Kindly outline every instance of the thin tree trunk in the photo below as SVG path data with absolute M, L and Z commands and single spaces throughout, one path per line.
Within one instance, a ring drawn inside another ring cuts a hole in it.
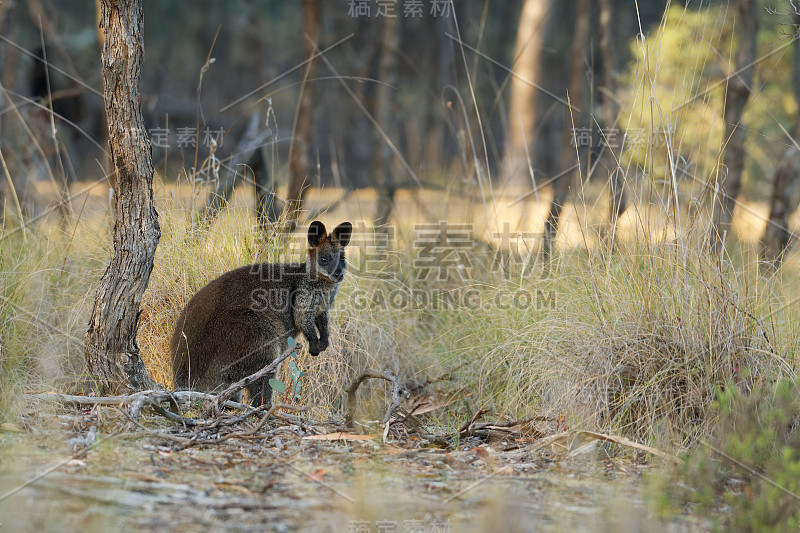
M 790 242 L 791 233 L 788 227 L 788 218 L 797 207 L 798 203 L 797 193 L 800 188 L 800 150 L 793 146 L 786 150 L 776 170 L 773 186 L 773 192 L 770 204 L 770 212 L 767 226 L 761 240 L 763 259 L 776 265 L 780 264 L 782 257 Z
M 617 86 L 616 81 L 618 74 L 615 35 L 615 25 L 614 0 L 600 0 L 600 17 L 601 37 L 599 45 L 603 64 L 603 92 L 602 96 L 604 117 L 603 115 L 604 128 L 615 128 L 619 110 L 619 106 L 616 98 Z M 622 180 L 623 175 L 613 151 L 614 145 L 607 144 L 603 152 L 606 166 L 609 171 L 609 221 L 612 235 L 618 218 L 624 211 L 626 207 Z
M 398 18 L 392 17 L 385 17 L 383 21 L 383 39 L 381 43 L 381 48 L 378 71 L 378 79 L 383 83 L 377 88 L 375 116 L 377 121 L 390 137 L 395 133 L 395 122 L 392 111 L 393 105 L 393 94 L 396 89 L 398 76 L 397 69 L 397 56 L 399 41 L 399 29 Z M 396 186 L 392 171 L 393 154 L 380 132 L 375 128 L 373 138 L 374 147 L 373 164 L 373 178 L 378 196 L 375 219 L 375 226 L 381 226 L 387 224 L 393 209 Z
M 758 0 L 738 0 L 736 15 L 736 34 L 739 40 L 734 67 L 737 74 L 733 75 L 728 82 L 723 115 L 725 126 L 725 133 L 723 139 L 723 150 L 718 182 L 718 191 L 714 200 L 712 220 L 713 225 L 712 240 L 715 249 L 719 252 L 729 233 L 735 202 L 740 191 L 741 177 L 744 165 L 744 143 L 746 136 L 746 131 L 741 125 L 742 116 L 749 97 L 753 79 L 753 64 L 755 60 L 758 25 Z
M 98 42 L 101 49 L 102 50 L 104 46 L 105 34 L 102 28 L 102 5 L 101 0 L 95 0 L 96 21 L 98 38 Z
M 301 87 L 301 93 L 297 108 L 292 146 L 290 148 L 290 177 L 287 196 L 287 207 L 289 220 L 294 221 L 298 218 L 303 202 L 303 194 L 305 189 L 309 184 L 309 154 L 313 130 L 312 126 L 314 97 L 313 90 L 314 84 L 307 83 L 315 69 L 315 61 L 310 61 L 306 66 L 304 74 L 304 81 Z M 312 57 L 316 52 L 319 39 L 320 13 L 320 0 L 302 0 L 304 20 L 304 44 L 307 58 Z
M 206 207 L 203 215 L 203 224 L 210 224 L 216 217 L 221 209 L 231 199 L 239 175 L 247 176 L 247 168 L 251 168 L 253 175 L 253 182 L 256 194 L 256 214 L 260 226 L 264 226 L 265 222 L 260 217 L 261 213 L 259 200 L 263 197 L 269 195 L 274 196 L 274 184 L 270 183 L 267 165 L 262 153 L 263 145 L 275 133 L 268 129 L 262 129 L 262 114 L 256 110 L 251 116 L 244 134 L 242 138 L 236 146 L 228 164 L 229 170 L 219 182 L 216 189 L 209 194 Z
M 281 208 L 286 208 L 286 204 L 278 196 L 273 182 L 270 177 L 267 161 L 265 154 L 266 149 L 262 147 L 255 151 L 248 164 L 249 169 L 252 173 L 255 192 L 256 213 L 259 229 L 263 232 L 272 231 L 274 223 L 280 219 Z M 290 220 L 289 234 L 294 230 L 294 220 Z M 245 176 L 248 169 L 245 169 Z
M 114 197 L 115 224 L 114 231 L 114 255 L 99 283 L 85 341 L 85 354 L 89 371 L 96 377 L 101 394 L 120 394 L 131 389 L 137 390 L 156 386 L 140 359 L 136 337 L 140 303 L 151 273 L 160 231 L 153 199 L 152 181 L 154 173 L 150 145 L 141 113 L 139 85 L 140 69 L 143 58 L 143 13 L 141 0 L 102 0 L 101 22 L 105 36 L 102 57 L 105 108 L 108 123 L 111 158 L 115 167 L 117 188 Z
M 504 184 L 508 186 L 521 186 L 530 183 L 525 154 L 533 140 L 537 118 L 537 88 L 533 86 L 539 79 L 546 20 L 552 4 L 552 0 L 525 0 L 519 21 L 516 40 L 513 69 L 517 75 L 511 81 L 508 126 L 508 139 L 504 159 Z
M 551 258 L 561 213 L 569 191 L 570 185 L 575 174 L 574 169 L 569 171 L 578 164 L 576 152 L 570 141 L 574 127 L 580 127 L 581 121 L 579 112 L 565 108 L 564 132 L 561 151 L 559 157 L 559 171 L 563 173 L 560 177 L 556 178 L 553 183 L 553 197 L 545 224 L 542 241 L 542 249 L 543 261 L 547 264 Z M 576 7 L 575 24 L 570 52 L 570 65 L 568 85 L 569 100 L 573 108 L 581 108 L 584 95 L 586 82 L 584 57 L 589 45 L 591 4 L 589 0 L 578 0 Z
M 784 153 L 775 172 L 768 223 L 761 240 L 761 255 L 764 260 L 770 262 L 775 266 L 779 265 L 790 242 L 791 234 L 788 227 L 788 219 L 798 206 L 800 191 L 800 150 L 795 146 L 790 146 Z M 800 106 L 800 41 L 794 41 L 793 72 L 793 91 L 796 102 Z M 800 113 L 798 113 L 792 134 L 796 143 L 800 136 Z M 796 31 L 800 30 L 800 13 L 793 16 Z
M 16 90 L 16 76 L 18 52 L 10 47 L 7 46 L 0 49 L 0 63 L 5 68 L 0 80 L 6 89 Z M 10 23 L 15 5 L 8 2 L 2 2 L 0 5 L 0 33 L 5 36 L 9 37 L 13 40 L 16 40 L 17 24 Z M 6 184 L 4 179 L 0 183 L 0 223 L 5 224 Z M 9 145 L 8 139 L 10 135 L 9 128 L 4 126 L 5 122 L 0 119 L 0 139 L 4 144 L 4 148 Z M 4 108 L 8 107 L 10 102 L 6 101 L 5 94 L 0 94 L 0 106 Z M 0 178 L 5 178 L 5 176 L 0 176 Z M 22 219 L 19 224 L 23 224 Z

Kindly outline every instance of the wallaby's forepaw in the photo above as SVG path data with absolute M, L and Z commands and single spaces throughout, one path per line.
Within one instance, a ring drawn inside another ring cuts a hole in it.
M 328 342 L 323 340 L 316 341 L 309 341 L 309 352 L 312 356 L 316 356 L 328 348 Z

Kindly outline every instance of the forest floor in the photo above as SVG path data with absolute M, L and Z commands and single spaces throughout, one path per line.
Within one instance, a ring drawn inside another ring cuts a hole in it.
M 0 531 L 356 531 L 360 532 L 553 531 L 693 531 L 710 529 L 710 522 L 690 514 L 659 522 L 652 516 L 647 479 L 666 463 L 661 459 L 631 449 L 625 452 L 598 440 L 576 445 L 563 438 L 513 438 L 470 437 L 443 447 L 413 436 L 345 435 L 339 440 L 307 438 L 321 428 L 279 422 L 255 436 L 184 449 L 154 432 L 170 427 L 161 419 L 143 415 L 138 428 L 129 424 L 117 408 L 56 408 L 35 403 L 24 418 L 24 427 L 6 427 L 0 434 Z

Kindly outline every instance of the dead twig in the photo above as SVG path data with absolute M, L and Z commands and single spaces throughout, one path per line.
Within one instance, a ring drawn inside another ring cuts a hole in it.
M 669 461 L 676 464 L 682 464 L 682 460 L 676 456 L 655 448 L 641 444 L 626 438 L 614 435 L 599 433 L 593 431 L 583 430 L 569 432 L 565 431 L 538 440 L 534 449 L 541 449 L 551 446 L 558 446 L 566 452 L 573 452 L 595 441 L 603 441 L 615 443 L 626 447 L 640 450 L 655 456 Z
M 246 377 L 231 385 L 226 389 L 218 394 L 212 405 L 204 411 L 206 415 L 210 413 L 211 408 L 219 414 L 222 405 L 233 397 L 233 395 L 254 382 L 266 376 L 275 372 L 281 362 L 288 358 L 295 351 L 295 345 L 286 350 L 276 359 L 271 363 L 260 370 Z
M 181 402 L 189 402 L 197 400 L 216 400 L 217 396 L 206 393 L 194 391 L 178 391 L 172 392 L 160 390 L 147 390 L 136 392 L 128 395 L 95 397 L 91 396 L 73 395 L 58 393 L 47 393 L 25 394 L 26 399 L 38 399 L 79 406 L 92 406 L 97 405 L 116 406 L 127 405 L 141 396 L 150 396 L 154 400 L 166 402 L 173 398 Z M 238 402 L 226 400 L 223 406 L 234 409 L 247 410 L 248 406 Z
M 238 391 L 269 374 L 274 373 L 280 363 L 293 353 L 295 347 L 291 347 L 273 362 L 256 372 L 236 382 L 217 395 L 188 391 L 171 392 L 163 389 L 141 391 L 126 395 L 97 397 L 72 395 L 53 393 L 31 394 L 26 396 L 33 399 L 40 399 L 78 406 L 96 406 L 100 405 L 117 407 L 134 426 L 152 435 L 156 435 L 178 443 L 181 448 L 187 448 L 199 444 L 218 444 L 234 437 L 247 438 L 254 435 L 263 428 L 270 416 L 280 417 L 275 413 L 276 409 L 299 411 L 305 411 L 310 407 L 279 404 L 271 406 L 252 407 L 229 399 Z M 139 423 L 141 411 L 147 407 L 168 420 L 182 425 L 183 433 L 177 435 L 150 431 Z M 172 412 L 161 404 L 168 402 L 180 408 L 180 403 L 199 400 L 209 400 L 209 403 L 198 418 L 188 418 Z M 268 410 L 253 428 L 243 431 L 220 434 L 221 430 L 241 423 L 264 410 Z M 313 433 L 317 430 L 292 416 L 290 423 L 299 424 L 303 432 Z M 244 411 L 241 415 L 230 417 L 222 416 L 222 406 Z M 399 391 L 393 395 L 393 411 L 399 403 Z M 216 438 L 201 438 L 201 435 L 212 435 Z M 187 426 L 195 428 L 190 433 L 186 432 Z M 290 415 L 280 415 L 286 420 Z M 215 416 L 208 420 L 212 411 Z
M 199 428 L 191 438 L 181 445 L 180 449 L 185 449 L 195 445 L 212 445 L 220 444 L 232 438 L 248 438 L 253 436 L 263 428 L 269 418 L 279 409 L 285 410 L 304 411 L 310 408 L 310 406 L 296 406 L 284 404 L 276 404 L 271 406 L 254 427 L 244 431 L 232 432 L 222 435 L 217 434 L 218 438 L 213 439 L 205 438 L 199 438 L 200 432 L 209 430 L 206 428 Z
M 161 405 L 164 401 L 177 405 L 182 402 L 188 402 L 200 400 L 217 400 L 217 396 L 205 393 L 193 391 L 179 391 L 173 392 L 162 390 L 144 390 L 127 395 L 98 397 L 50 393 L 28 394 L 26 398 L 53 401 L 67 405 L 84 406 L 115 406 L 120 408 L 134 421 L 138 421 L 143 407 L 149 407 L 155 412 L 170 421 L 180 423 L 184 426 L 199 426 L 208 425 L 209 422 L 193 418 L 188 418 L 170 411 Z M 225 407 L 242 410 L 248 410 L 250 406 L 228 400 L 223 403 Z M 127 405 L 127 409 L 122 409 Z
M 244 404 L 232 401 L 231 397 L 241 389 L 275 371 L 280 363 L 293 353 L 295 347 L 291 347 L 274 361 L 255 373 L 233 384 L 217 395 L 213 395 L 194 391 L 179 391 L 173 392 L 161 389 L 140 391 L 127 395 L 96 397 L 51 393 L 29 394 L 28 398 L 40 399 L 81 406 L 101 405 L 122 407 L 129 406 L 125 414 L 137 422 L 141 411 L 146 406 L 150 407 L 158 414 L 173 422 L 178 422 L 186 426 L 202 426 L 208 429 L 220 425 L 220 410 L 224 407 L 247 411 L 252 408 Z M 163 407 L 160 403 L 169 402 L 175 405 L 182 401 L 191 401 L 196 399 L 211 400 L 209 405 L 198 419 L 184 417 Z M 216 413 L 215 420 L 209 423 L 202 420 L 210 415 L 212 410 Z M 245 418 L 259 411 L 257 410 L 244 414 Z
M 124 409 L 118 408 L 119 412 L 131 422 L 135 427 L 149 435 L 154 436 L 182 444 L 186 444 L 190 442 L 188 438 L 167 433 L 151 430 L 145 427 L 137 420 L 132 417 L 131 414 Z
M 487 414 L 488 410 L 486 409 L 481 409 L 474 414 L 472 418 L 459 429 L 459 434 L 460 438 L 465 438 L 472 435 L 471 429 L 475 422 Z
M 346 427 L 352 428 L 352 424 L 355 416 L 356 406 L 356 394 L 358 389 L 363 382 L 368 379 L 382 379 L 392 383 L 393 387 L 392 394 L 392 401 L 387 410 L 382 423 L 385 424 L 390 421 L 391 417 L 400 405 L 401 397 L 407 396 L 408 393 L 404 387 L 400 385 L 395 376 L 390 373 L 369 369 L 367 369 L 349 385 L 347 392 L 348 404 L 345 422 Z

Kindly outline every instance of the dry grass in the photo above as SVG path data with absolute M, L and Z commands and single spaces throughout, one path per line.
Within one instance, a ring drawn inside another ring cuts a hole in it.
M 507 277 L 488 271 L 479 256 L 462 282 L 419 280 L 414 276 L 415 223 L 469 223 L 478 254 L 494 253 L 497 241 L 491 237 L 507 222 L 512 233 L 541 233 L 550 194 L 546 189 L 520 200 L 523 191 L 491 190 L 480 157 L 464 168 L 460 189 L 399 191 L 393 217 L 396 236 L 388 278 L 348 275 L 334 310 L 331 349 L 317 359 L 301 352 L 300 367 L 305 370 L 303 403 L 313 403 L 320 414 L 341 408 L 342 388 L 353 375 L 368 367 L 394 371 L 407 380 L 419 383 L 447 378 L 440 386 L 463 389 L 463 400 L 441 419 L 454 421 L 485 407 L 506 414 L 564 414 L 571 426 L 614 431 L 646 441 L 686 444 L 709 432 L 715 420 L 711 405 L 719 388 L 733 385 L 747 390 L 754 384 L 798 373 L 798 254 L 792 252 L 778 273 L 764 272 L 754 252 L 767 209 L 763 204 L 741 201 L 734 220 L 736 236 L 720 261 L 707 248 L 708 221 L 699 206 L 707 203 L 722 140 L 715 132 L 720 129 L 719 94 L 706 101 L 669 87 L 694 87 L 696 65 L 677 62 L 664 82 L 653 67 L 674 55 L 655 39 L 635 43 L 637 64 L 630 64 L 628 87 L 621 91 L 620 128 L 643 127 L 651 140 L 664 124 L 682 123 L 665 145 L 650 142 L 640 150 L 623 152 L 620 160 L 631 205 L 619 220 L 614 253 L 605 239 L 606 184 L 583 180 L 562 216 L 553 266 L 546 276 L 535 260 L 538 238 L 511 239 L 522 248 L 525 266 L 512 269 Z M 22 388 L 82 384 L 81 341 L 94 286 L 110 254 L 111 219 L 104 188 L 98 187 L 72 201 L 81 220 L 60 229 L 46 223 L 24 241 L 19 233 L 0 242 L 2 266 L 3 357 L 0 370 L 0 408 L 9 412 Z M 303 259 L 302 235 L 285 244 L 279 235 L 266 239 L 255 230 L 249 191 L 239 191 L 228 210 L 209 228 L 193 227 L 203 188 L 160 184 L 156 186 L 162 234 L 149 287 L 144 297 L 138 342 L 148 369 L 156 380 L 171 385 L 168 343 L 177 315 L 193 293 L 219 274 L 250 262 Z M 327 224 L 372 219 L 375 191 L 355 191 L 344 204 L 320 217 Z M 444 309 L 414 302 L 415 290 L 450 294 L 471 291 L 480 303 Z M 690 177 L 670 175 L 664 156 L 700 161 Z M 311 207 L 325 206 L 341 196 L 341 191 L 313 189 L 306 196 Z M 679 31 L 687 23 L 679 11 L 653 32 Z M 533 298 L 525 305 L 496 305 L 500 300 L 521 292 Z M 388 292 L 406 297 L 408 306 L 386 305 Z M 479 147 L 481 130 L 458 131 Z M 677 192 L 683 209 L 676 214 L 672 194 Z M 692 133 L 696 119 L 711 124 Z M 430 182 L 449 182 L 431 170 Z M 53 196 L 49 183 L 38 192 Z M 377 394 L 385 385 L 370 384 Z
M 718 388 L 733 383 L 742 388 L 796 373 L 798 347 L 797 254 L 792 254 L 776 276 L 763 273 L 749 244 L 737 244 L 720 265 L 696 239 L 669 241 L 668 218 L 651 216 L 647 235 L 637 229 L 644 208 L 637 204 L 628 211 L 616 252 L 611 254 L 598 228 L 606 207 L 581 205 L 568 211 L 567 226 L 574 229 L 562 238 L 554 267 L 546 277 L 534 260 L 523 273 L 518 264 L 506 277 L 486 271 L 480 255 L 486 233 L 476 220 L 473 235 L 478 246 L 468 277 L 460 282 L 415 279 L 414 273 L 414 224 L 449 215 L 449 223 L 468 222 L 473 216 L 454 199 L 446 206 L 424 191 L 417 200 L 408 195 L 399 196 L 397 236 L 389 278 L 349 274 L 332 313 L 332 338 L 330 350 L 315 359 L 302 350 L 299 365 L 305 372 L 302 402 L 313 404 L 319 416 L 342 408 L 342 387 L 364 368 L 387 369 L 417 383 L 448 377 L 439 387 L 464 390 L 462 397 L 439 421 L 451 425 L 483 406 L 510 415 L 563 413 L 571 427 L 608 430 L 658 444 L 689 443 L 714 427 L 711 406 Z M 4 293 L 11 303 L 5 307 L 3 384 L 4 409 L 23 388 L 62 387 L 82 382 L 82 336 L 94 284 L 101 274 L 108 252 L 109 216 L 100 193 L 88 199 L 83 222 L 65 231 L 49 226 L 24 242 L 20 234 L 4 240 Z M 220 273 L 251 262 L 302 259 L 304 238 L 261 240 L 244 196 L 239 196 L 211 227 L 192 230 L 191 199 L 185 189 L 161 186 L 157 192 L 162 234 L 154 269 L 143 303 L 138 341 L 147 367 L 156 380 L 171 385 L 168 343 L 176 317 L 193 293 Z M 474 291 L 480 304 L 448 309 L 416 304 L 411 295 L 418 291 Z M 373 201 L 367 191 L 322 218 L 328 225 L 351 219 Z M 389 292 L 408 295 L 408 305 L 397 308 L 375 297 Z M 338 196 L 337 190 L 312 193 L 311 202 L 323 205 Z M 533 297 L 526 305 L 498 305 L 519 292 Z M 384 384 L 374 383 L 372 409 L 381 411 Z
M 689 442 L 714 424 L 710 409 L 717 388 L 731 382 L 743 387 L 796 372 L 798 302 L 793 300 L 798 256 L 792 254 L 778 275 L 764 275 L 749 244 L 739 244 L 725 263 L 719 264 L 698 241 L 666 241 L 668 219 L 651 218 L 648 236 L 636 229 L 643 208 L 636 206 L 627 212 L 616 253 L 610 253 L 597 228 L 605 206 L 581 206 L 567 211 L 567 227 L 554 268 L 546 277 L 535 263 L 526 271 L 512 270 L 506 278 L 486 272 L 477 256 L 467 279 L 458 283 L 414 278 L 414 224 L 450 214 L 449 223 L 476 221 L 472 231 L 476 242 L 486 239 L 479 222 L 453 198 L 446 207 L 423 191 L 420 200 L 400 195 L 392 275 L 387 279 L 349 274 L 334 310 L 331 349 L 317 359 L 302 352 L 299 366 L 306 371 L 302 402 L 315 404 L 320 415 L 341 408 L 342 389 L 350 378 L 365 368 L 389 369 L 416 383 L 448 376 L 445 387 L 465 388 L 464 400 L 449 417 L 485 407 L 510 414 L 565 414 L 570 425 L 614 431 L 655 442 Z M 6 292 L 3 380 L 16 386 L 4 388 L 5 406 L 20 389 L 81 382 L 81 341 L 94 281 L 98 279 L 108 253 L 109 216 L 100 193 L 88 199 L 83 221 L 66 232 L 49 226 L 24 242 L 19 234 L 4 241 L 4 285 Z M 264 242 L 255 229 L 247 198 L 240 195 L 211 227 L 192 230 L 191 201 L 184 189 L 162 186 L 157 194 L 162 235 L 150 284 L 143 300 L 139 339 L 143 359 L 155 380 L 171 385 L 168 343 L 176 317 L 193 293 L 220 273 L 251 262 L 302 259 L 305 250 L 301 233 L 285 243 L 278 237 Z M 399 308 L 374 299 L 391 291 L 409 294 L 421 290 L 475 291 L 481 304 L 442 309 L 412 304 Z M 365 191 L 322 219 L 331 225 L 367 209 L 373 200 Z M 519 292 L 534 296 L 528 305 L 497 306 L 497 301 Z M 323 191 L 311 200 L 323 204 L 338 196 L 337 191 Z M 384 387 L 374 383 L 376 394 Z
M 306 371 L 303 400 L 324 413 L 341 408 L 342 390 L 350 378 L 367 367 L 393 370 L 413 383 L 449 376 L 451 388 L 466 387 L 465 400 L 472 411 L 485 406 L 511 415 L 564 413 L 571 425 L 618 432 L 648 441 L 689 443 L 713 427 L 712 405 L 717 389 L 731 382 L 743 387 L 796 372 L 798 337 L 792 326 L 799 310 L 790 290 L 797 281 L 789 265 L 782 271 L 785 278 L 765 277 L 750 247 L 743 243 L 727 263 L 719 264 L 700 243 L 653 242 L 637 234 L 629 221 L 627 237 L 612 254 L 593 225 L 578 226 L 592 246 L 573 247 L 563 240 L 556 268 L 546 277 L 535 264 L 530 272 L 513 271 L 506 279 L 484 272 L 477 257 L 470 278 L 460 283 L 415 280 L 413 273 L 413 224 L 427 219 L 413 218 L 417 202 L 401 198 L 398 209 L 404 218 L 399 226 L 395 270 L 389 280 L 349 274 L 332 315 L 334 325 L 330 350 L 319 358 L 301 354 L 300 367 Z M 220 273 L 253 261 L 303 258 L 302 234 L 296 235 L 287 247 L 277 240 L 261 244 L 245 205 L 238 204 L 205 233 L 190 236 L 189 215 L 178 201 L 170 199 L 167 207 L 161 206 L 163 235 L 149 289 L 146 293 L 139 340 L 147 366 L 159 382 L 170 384 L 168 340 L 180 309 L 194 292 Z M 391 292 L 410 295 L 419 290 L 476 290 L 481 304 L 442 310 L 423 305 L 393 306 L 375 296 Z M 322 218 L 333 224 L 372 199 L 367 195 Z M 534 296 L 528 305 L 497 306 L 497 302 L 519 292 Z M 593 221 L 605 208 L 598 206 L 585 211 Z M 579 224 L 579 208 L 572 210 L 573 224 Z M 664 225 L 650 234 L 666 234 Z M 481 238 L 481 228 L 475 225 L 476 238 Z M 441 207 L 431 201 L 431 211 Z

